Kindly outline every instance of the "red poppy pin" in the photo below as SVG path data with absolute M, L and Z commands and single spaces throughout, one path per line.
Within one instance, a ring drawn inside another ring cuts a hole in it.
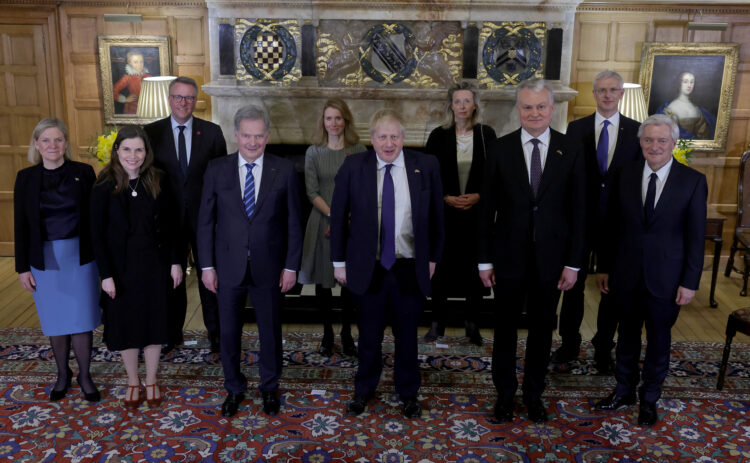
M 196 135 L 201 135 L 201 133 L 202 132 L 198 131 L 197 130 Z

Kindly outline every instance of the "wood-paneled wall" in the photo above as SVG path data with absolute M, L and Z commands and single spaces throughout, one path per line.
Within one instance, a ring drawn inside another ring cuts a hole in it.
M 87 156 L 86 151 L 95 136 L 101 133 L 104 122 L 97 35 L 166 35 L 170 37 L 172 74 L 193 77 L 200 86 L 210 79 L 207 9 L 202 0 L 130 1 L 112 0 L 103 1 L 87 0 L 20 0 L 7 2 L 0 9 L 0 125 L 4 129 L 0 131 L 0 255 L 13 255 L 13 232 L 12 193 L 16 172 L 27 166 L 26 155 L 32 130 L 41 117 L 57 116 L 67 122 L 72 149 L 77 158 L 95 165 L 95 161 Z M 135 23 L 104 22 L 105 13 L 133 13 L 142 15 L 144 21 Z M 196 116 L 211 119 L 210 97 L 199 91 Z
M 606 69 L 612 69 L 620 73 L 627 82 L 639 82 L 641 50 L 643 42 L 733 42 L 741 44 L 737 78 L 725 152 L 697 152 L 690 165 L 706 174 L 709 185 L 708 203 L 727 219 L 724 225 L 724 255 L 728 250 L 736 222 L 738 169 L 740 157 L 750 144 L 750 6 L 721 4 L 707 2 L 702 5 L 680 4 L 613 4 L 585 2 L 579 6 L 575 24 L 571 86 L 580 92 L 569 105 L 569 120 L 575 119 L 592 113 L 596 109 L 592 93 L 592 80 L 597 73 Z M 688 21 L 728 23 L 726 31 L 688 30 Z

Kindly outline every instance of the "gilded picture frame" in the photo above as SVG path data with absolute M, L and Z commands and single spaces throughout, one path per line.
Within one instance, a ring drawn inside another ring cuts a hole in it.
M 170 75 L 171 56 L 170 51 L 170 41 L 168 36 L 137 36 L 115 35 L 99 35 L 98 39 L 100 74 L 105 124 L 120 125 L 149 123 L 151 119 L 143 119 L 136 116 L 137 101 L 140 91 L 141 80 L 145 77 Z
M 691 139 L 693 149 L 703 151 L 721 151 L 725 150 L 739 56 L 739 43 L 690 43 L 646 42 L 642 47 L 640 82 L 643 88 L 649 115 L 661 113 L 671 117 L 680 125 L 680 138 Z

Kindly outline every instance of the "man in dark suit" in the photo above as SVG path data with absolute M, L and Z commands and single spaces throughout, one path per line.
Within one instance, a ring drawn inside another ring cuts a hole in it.
M 522 128 L 490 143 L 481 200 L 478 249 L 480 277 L 486 287 L 494 286 L 496 309 L 492 369 L 493 381 L 498 393 L 494 414 L 500 422 L 512 422 L 514 411 L 514 398 L 518 383 L 516 374 L 517 329 L 525 305 L 529 326 L 522 391 L 529 419 L 536 422 L 546 422 L 547 414 L 541 398 L 544 388 L 560 291 L 571 289 L 576 282 L 578 270 L 584 265 L 584 228 L 585 174 L 582 155 L 577 144 L 572 143 L 562 134 L 549 128 L 554 105 L 553 91 L 549 83 L 541 79 L 532 79 L 521 82 L 517 87 L 516 106 Z
M 204 178 L 204 185 L 198 223 L 198 241 L 199 261 L 204 265 L 202 279 L 207 288 L 217 294 L 219 303 L 221 358 L 228 395 L 222 406 L 223 416 L 234 416 L 244 398 L 247 381 L 240 368 L 241 337 L 246 297 L 248 292 L 254 306 L 260 340 L 259 383 L 265 414 L 273 415 L 279 412 L 278 384 L 282 368 L 282 338 L 280 316 L 283 294 L 294 286 L 302 252 L 302 235 L 297 175 L 291 162 L 264 152 L 269 136 L 270 119 L 264 108 L 251 105 L 238 109 L 234 119 L 235 134 L 239 152 L 210 162 Z
M 375 393 L 382 370 L 382 342 L 387 318 L 390 318 L 395 342 L 395 389 L 403 403 L 403 413 L 408 419 L 420 416 L 421 408 L 417 398 L 420 383 L 417 343 L 417 327 L 426 296 L 430 294 L 432 276 L 442 253 L 444 242 L 444 222 L 439 167 L 435 157 L 403 149 L 404 129 L 400 114 L 384 108 L 374 115 L 369 126 L 373 150 L 348 156 L 336 177 L 331 212 L 331 256 L 334 266 L 334 276 L 342 285 L 346 284 L 355 296 L 359 328 L 358 361 L 354 397 L 347 405 L 346 412 L 352 416 L 361 414 Z
M 196 236 L 197 219 L 203 182 L 203 175 L 210 160 L 227 154 L 226 142 L 220 127 L 213 123 L 193 116 L 198 90 L 196 82 L 189 77 L 178 77 L 170 83 L 169 93 L 170 116 L 143 127 L 149 137 L 155 158 L 155 164 L 167 173 L 173 193 L 179 208 L 182 254 L 187 256 L 189 247 L 196 262 L 203 318 L 212 352 L 219 352 L 219 328 L 218 307 L 215 295 L 207 290 L 201 279 L 201 263 L 198 259 Z M 182 283 L 169 294 L 169 344 L 164 348 L 165 353 L 184 341 L 182 332 L 186 316 L 187 301 L 186 284 L 184 278 Z M 182 262 L 184 272 L 188 262 Z
M 587 201 L 586 256 L 590 255 L 595 240 L 604 238 L 601 224 L 612 178 L 623 164 L 642 158 L 637 135 L 639 123 L 619 113 L 618 104 L 624 93 L 622 76 L 608 69 L 599 73 L 593 81 L 593 94 L 597 108 L 595 113 L 570 123 L 567 130 L 567 138 L 583 147 L 587 186 L 586 191 Z M 578 358 L 581 342 L 580 328 L 584 313 L 584 292 L 588 266 L 585 262 L 578 274 L 576 285 L 564 294 L 559 321 L 559 333 L 562 338 L 562 345 L 553 354 L 552 359 L 554 371 L 563 372 L 570 370 L 570 362 Z M 606 294 L 602 293 L 597 318 L 597 331 L 592 341 L 595 348 L 594 360 L 600 375 L 612 372 L 612 355 L 613 341 L 617 326 L 617 316 Z
M 615 181 L 607 211 L 606 232 L 613 238 L 602 243 L 597 279 L 598 286 L 603 293 L 611 293 L 620 313 L 615 373 L 617 386 L 608 397 L 596 403 L 596 409 L 613 410 L 636 403 L 636 386 L 642 381 L 639 391 L 640 402 L 638 424 L 650 426 L 658 421 L 656 403 L 661 395 L 661 387 L 669 369 L 671 330 L 678 316 L 680 308 L 692 300 L 698 287 L 703 265 L 707 190 L 707 183 L 704 175 L 673 160 L 672 151 L 679 137 L 679 127 L 670 117 L 657 114 L 645 119 L 638 132 L 644 159 L 623 167 Z M 639 364 L 641 348 L 641 329 L 646 324 L 646 351 L 639 379 Z

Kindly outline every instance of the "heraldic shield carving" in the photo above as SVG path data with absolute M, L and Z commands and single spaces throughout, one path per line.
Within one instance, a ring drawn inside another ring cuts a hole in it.
M 363 38 L 364 48 L 360 48 L 360 64 L 363 71 L 372 79 L 385 85 L 401 82 L 413 73 L 417 65 L 417 60 L 414 56 L 413 33 L 404 25 L 396 23 L 394 24 L 381 24 L 371 27 Z
M 281 23 L 270 23 L 262 22 L 250 23 L 245 20 L 240 20 L 245 22 L 247 27 L 241 37 L 239 45 L 239 56 L 242 67 L 237 70 L 237 78 L 245 72 L 255 79 L 263 81 L 280 82 L 294 77 L 295 65 L 297 61 L 297 44 L 294 35 L 299 35 L 298 27 L 291 24 L 295 30 L 291 31 Z
M 544 42 L 546 31 L 544 23 L 484 23 L 480 35 L 480 39 L 486 39 L 481 50 L 482 65 L 478 73 L 478 79 L 480 83 L 490 88 L 498 86 L 515 85 L 524 80 L 541 74 L 542 70 Z

